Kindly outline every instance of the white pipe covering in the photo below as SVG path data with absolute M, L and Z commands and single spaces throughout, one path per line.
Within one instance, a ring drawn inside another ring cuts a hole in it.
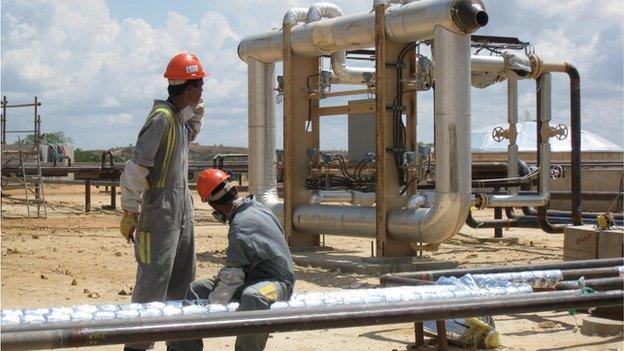
M 436 66 L 435 109 L 436 190 L 434 202 L 430 208 L 395 208 L 388 211 L 388 234 L 395 239 L 425 243 L 439 243 L 457 233 L 467 218 L 471 200 L 470 139 L 470 35 L 453 33 L 462 31 L 450 12 L 456 4 L 469 4 L 469 12 L 476 9 L 475 18 L 482 13 L 487 18 L 479 0 L 462 0 L 458 2 L 447 0 L 423 0 L 401 6 L 396 10 L 386 14 L 389 25 L 386 29 L 391 40 L 406 42 L 427 38 L 434 38 L 434 59 Z M 242 41 L 238 51 L 243 59 L 250 62 L 249 73 L 250 192 L 267 205 L 282 219 L 283 207 L 276 195 L 274 158 L 275 142 L 272 75 L 274 65 L 266 65 L 256 61 L 273 62 L 281 57 L 281 34 L 279 34 L 279 54 L 268 60 L 265 56 L 267 46 L 248 37 Z M 346 48 L 356 42 L 363 47 L 370 45 L 374 38 L 374 16 L 365 14 L 318 21 L 293 27 L 292 47 L 296 54 L 313 56 Z M 293 228 L 299 232 L 371 237 L 375 236 L 375 208 L 370 206 L 339 206 L 312 204 L 299 204 L 293 210 Z M 328 38 L 337 41 L 326 49 L 320 50 Z M 299 21 L 302 11 L 296 16 L 284 16 L 290 21 Z M 314 39 L 306 39 L 306 35 L 313 35 Z
M 467 297 L 524 294 L 533 292 L 533 287 L 551 287 L 563 278 L 560 269 L 550 271 L 530 271 L 511 273 L 476 275 L 467 275 L 461 278 L 449 277 L 441 277 L 434 285 L 420 286 L 404 286 L 380 288 L 338 290 L 325 292 L 311 292 L 293 295 L 289 301 L 274 302 L 269 309 L 328 307 L 360 304 L 375 305 L 394 302 L 429 301 Z M 79 305 L 67 307 L 38 308 L 34 309 L 5 309 L 1 311 L 0 325 L 5 326 L 42 324 L 75 321 L 101 321 L 121 319 L 168 317 L 226 312 L 235 312 L 240 304 L 235 302 L 225 305 L 207 304 L 207 300 L 194 300 L 193 304 L 187 305 L 182 301 L 94 305 Z
M 428 243 L 440 242 L 456 234 L 465 222 L 471 202 L 470 108 L 470 37 L 449 32 L 442 27 L 437 27 L 435 31 L 434 45 L 434 57 L 436 65 L 435 111 L 436 189 L 433 207 L 425 209 L 397 208 L 388 211 L 388 234 L 395 239 Z M 375 207 L 364 206 L 304 205 L 295 206 L 293 216 L 293 226 L 297 231 L 349 236 L 375 237 Z
M 274 64 L 265 64 L 251 58 L 248 62 L 248 123 L 249 149 L 249 192 L 256 196 L 257 200 L 270 208 L 283 224 L 283 205 L 277 195 L 277 180 L 275 167 L 276 163 L 276 133 L 273 83 L 274 75 Z
M 348 67 L 346 60 L 346 50 L 339 50 L 331 55 L 332 77 L 331 82 L 337 84 L 361 84 L 366 82 L 364 74 L 368 74 L 372 77 L 374 74 L 374 68 L 366 68 Z M 343 14 L 342 10 L 336 5 L 331 3 L 321 2 L 313 5 L 309 8 L 306 19 L 306 23 L 310 23 L 319 21 L 323 18 L 331 19 L 332 18 L 341 17 Z
M 392 11 L 387 11 L 385 18 L 387 38 L 393 42 L 404 43 L 429 39 L 433 39 L 433 28 L 441 26 L 455 33 L 471 33 L 488 22 L 487 14 L 480 0 L 420 0 L 400 6 L 394 6 Z M 311 23 L 294 25 L 291 31 L 291 47 L 295 55 L 311 57 L 334 53 L 340 50 L 360 49 L 374 46 L 375 30 L 375 13 L 362 13 L 364 14 L 349 15 Z M 239 57 L 246 62 L 251 57 L 262 62 L 269 63 L 282 61 L 282 32 L 277 30 L 244 37 L 238 48 Z M 289 16 L 288 23 L 293 23 Z
M 360 304 L 373 305 L 395 302 L 422 301 L 431 301 L 452 298 L 521 294 L 532 293 L 534 288 L 552 288 L 564 278 L 561 270 L 544 270 L 503 273 L 466 275 L 460 278 L 450 277 L 440 277 L 434 285 L 418 286 L 407 286 L 361 289 L 354 289 L 294 294 L 289 301 L 274 302 L 269 309 L 329 307 Z M 191 304 L 181 301 L 174 301 L 124 304 L 80 305 L 65 307 L 14 309 L 4 309 L 0 311 L 0 326 L 4 327 L 76 321 L 105 321 L 109 320 L 162 317 L 171 317 L 196 314 L 205 314 L 223 312 L 235 312 L 240 305 L 234 302 L 227 305 L 207 304 L 207 300 L 193 300 Z M 619 266 L 620 271 L 624 271 L 624 266 Z
M 295 25 L 299 23 L 305 23 L 308 11 L 308 9 L 304 8 L 293 8 L 289 10 L 288 10 L 284 16 L 283 20 L 283 24 L 286 24 Z
M 463 225 L 467 217 L 470 206 L 471 197 L 470 108 L 470 36 L 456 34 L 437 26 L 434 30 L 434 60 L 436 67 L 436 81 L 434 95 L 435 125 L 435 137 L 434 144 L 436 168 L 436 184 L 434 205 L 430 208 L 413 210 L 409 209 L 390 209 L 388 216 L 388 233 L 396 239 L 403 239 L 425 243 L 435 243 L 440 242 L 456 234 Z

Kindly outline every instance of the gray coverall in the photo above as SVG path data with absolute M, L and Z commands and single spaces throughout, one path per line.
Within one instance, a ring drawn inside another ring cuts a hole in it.
M 184 298 L 188 285 L 195 279 L 195 258 L 192 198 L 187 183 L 189 143 L 196 137 L 196 133 L 178 117 L 179 110 L 168 101 L 156 100 L 153 108 L 139 134 L 133 155 L 133 162 L 150 170 L 146 180 L 148 185 L 143 194 L 143 204 L 135 235 L 134 246 L 136 260 L 138 264 L 135 288 L 132 295 L 132 302 L 140 303 L 156 301 L 179 300 Z M 126 346 L 137 349 L 153 348 L 153 343 L 139 343 Z
M 245 273 L 244 283 L 238 289 L 231 300 L 240 302 L 239 311 L 270 309 L 272 302 L 289 300 L 292 294 L 295 280 L 292 264 L 292 259 L 279 221 L 267 207 L 255 200 L 253 196 L 249 196 L 238 203 L 230 214 L 229 219 L 228 246 L 226 252 L 226 266 L 233 267 L 241 267 Z M 235 351 L 264 350 L 269 334 L 238 335 L 235 345 Z M 189 287 L 186 298 L 190 300 L 207 299 L 215 286 L 213 281 L 206 279 L 194 281 Z M 203 351 L 202 339 L 174 342 L 169 345 L 169 351 Z

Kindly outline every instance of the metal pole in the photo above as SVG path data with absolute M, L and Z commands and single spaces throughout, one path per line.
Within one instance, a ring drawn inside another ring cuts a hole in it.
M 429 320 L 442 320 L 482 315 L 504 315 L 528 312 L 534 312 L 605 306 L 622 306 L 624 294 L 622 290 L 581 295 L 579 291 L 571 291 L 536 293 L 496 297 L 491 296 L 453 299 L 438 301 L 403 302 L 375 305 L 355 305 L 326 308 L 285 309 L 272 311 L 250 311 L 201 315 L 191 315 L 173 318 L 168 317 L 131 320 L 115 320 L 104 324 L 100 321 L 60 323 L 45 330 L 3 331 L 1 338 L 1 346 L 3 350 L 25 350 L 107 345 L 134 342 L 145 342 L 167 340 L 178 340 L 251 334 L 325 329 L 424 321 Z
M 502 216 L 503 208 L 501 207 L 497 207 L 495 208 L 494 209 L 494 220 L 502 220 Z M 494 228 L 494 237 L 497 238 L 503 238 L 503 227 L 498 226 Z
M 91 208 L 91 181 L 92 180 L 89 179 L 85 180 L 85 212 L 88 213 L 90 212 Z
M 577 269 L 563 270 L 563 280 L 569 280 L 578 279 L 582 277 L 586 279 L 604 278 L 613 277 L 617 277 L 620 275 L 620 271 L 619 267 L 609 267 L 597 268 L 587 268 Z
M 2 105 L 2 117 L 1 121 L 2 129 L 2 141 L 1 139 L 2 144 L 6 144 L 6 109 L 7 101 L 6 96 L 3 96 Z
M 112 209 L 116 209 L 116 186 L 112 185 L 110 190 L 111 192 L 111 207 Z
M 572 65 L 566 63 L 566 73 L 568 74 L 570 81 L 571 128 L 571 164 L 572 172 L 571 181 L 572 203 L 572 220 L 574 225 L 582 225 L 582 208 L 581 204 L 582 200 L 581 191 L 582 193 L 581 152 L 581 112 L 580 89 L 580 76 L 577 69 Z

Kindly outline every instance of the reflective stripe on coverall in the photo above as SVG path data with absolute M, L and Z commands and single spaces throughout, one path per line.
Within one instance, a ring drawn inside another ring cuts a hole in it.
M 292 264 L 292 259 L 279 221 L 268 208 L 255 200 L 253 196 L 249 196 L 238 203 L 230 215 L 230 226 L 228 234 L 228 247 L 226 251 L 226 265 L 240 267 L 245 271 L 245 281 L 231 299 L 240 303 L 239 310 L 268 310 L 273 302 L 289 300 L 292 294 L 295 280 Z M 236 340 L 235 351 L 241 351 L 264 350 L 269 334 L 239 335 Z M 186 296 L 187 300 L 207 299 L 214 288 L 214 282 L 208 279 L 194 281 L 190 286 Z M 202 340 L 185 340 L 169 344 L 171 351 L 199 351 L 204 350 Z
M 140 132 L 133 154 L 133 162 L 150 170 L 146 179 L 147 187 L 143 195 L 143 203 L 134 242 L 135 256 L 138 264 L 135 288 L 132 295 L 132 302 L 141 303 L 156 301 L 179 300 L 184 298 L 188 286 L 195 278 L 195 258 L 192 198 L 187 184 L 189 143 L 195 138 L 195 132 L 177 116 L 179 111 L 174 105 L 166 101 L 156 100 L 153 108 Z M 153 343 L 141 343 L 126 346 L 138 349 L 147 349 L 153 347 Z

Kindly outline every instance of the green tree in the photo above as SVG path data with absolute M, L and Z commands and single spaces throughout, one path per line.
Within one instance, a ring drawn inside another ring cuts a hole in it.
M 101 161 L 101 155 L 99 155 L 95 153 L 91 150 L 83 150 L 79 148 L 77 148 L 74 152 L 74 161 L 77 162 L 97 162 Z
M 56 132 L 52 132 L 43 134 L 43 142 L 50 144 L 73 144 L 74 140 L 68 136 L 62 131 L 58 131 Z M 34 143 L 35 139 L 35 134 L 28 134 L 22 141 L 23 144 L 30 144 Z M 16 142 L 13 144 L 17 144 L 17 140 Z

